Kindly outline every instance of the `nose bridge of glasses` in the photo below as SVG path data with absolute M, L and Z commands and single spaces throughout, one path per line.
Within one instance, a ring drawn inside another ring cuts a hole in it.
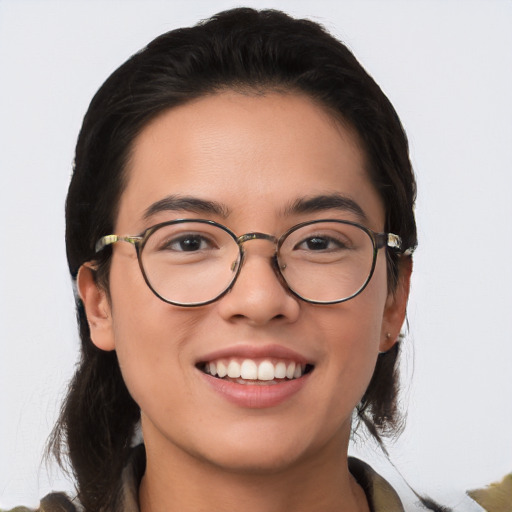
M 273 243 L 275 249 L 277 248 L 278 240 L 275 236 L 269 234 L 257 232 L 250 232 L 252 233 L 247 233 L 238 237 L 237 242 L 241 247 L 246 241 L 257 240 L 264 240 L 269 241 Z
M 276 237 L 270 234 L 258 232 L 252 232 L 239 236 L 236 241 L 242 250 L 242 266 L 246 266 L 247 262 L 246 257 L 247 253 L 244 248 L 244 244 L 249 241 L 271 242 L 271 244 L 261 244 L 261 247 L 250 251 L 252 255 L 251 258 L 256 255 L 256 260 L 263 258 L 263 262 L 266 260 L 282 285 L 287 286 L 284 281 L 279 268 L 279 264 L 277 260 L 277 255 L 279 243 L 279 239 Z
M 266 250 L 264 249 L 265 245 L 263 243 L 263 247 L 255 251 L 251 251 L 252 254 L 258 254 L 261 250 L 264 253 L 269 252 L 267 254 L 263 254 L 263 257 L 268 258 L 273 262 L 271 266 L 275 266 L 275 261 L 277 253 L 278 247 L 278 238 L 270 234 L 263 233 L 259 232 L 251 232 L 240 236 L 236 240 L 239 246 L 242 250 L 243 255 L 246 252 L 244 248 L 244 244 L 249 241 L 256 241 L 271 242 L 272 246 L 267 246 Z

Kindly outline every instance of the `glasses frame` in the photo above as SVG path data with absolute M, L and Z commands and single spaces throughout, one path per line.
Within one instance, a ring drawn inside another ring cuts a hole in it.
M 358 223 L 346 220 L 330 219 L 321 219 L 303 222 L 295 225 L 286 231 L 279 237 L 270 234 L 258 232 L 251 232 L 238 236 L 225 226 L 215 221 L 204 219 L 182 218 L 156 224 L 148 228 L 138 235 L 121 235 L 113 234 L 104 236 L 95 243 L 95 252 L 98 253 L 108 246 L 121 241 L 129 243 L 135 247 L 139 266 L 146 284 L 157 297 L 166 303 L 182 307 L 196 307 L 210 304 L 218 300 L 229 292 L 235 284 L 243 266 L 245 256 L 244 243 L 251 240 L 267 240 L 274 243 L 274 254 L 271 259 L 273 268 L 281 282 L 291 294 L 307 303 L 321 305 L 329 305 L 345 302 L 359 295 L 366 287 L 374 274 L 378 253 L 381 248 L 385 247 L 399 254 L 412 254 L 412 249 L 402 250 L 402 242 L 399 236 L 392 233 L 376 232 Z M 150 236 L 156 231 L 165 226 L 192 222 L 214 226 L 221 229 L 231 236 L 238 246 L 239 250 L 238 268 L 227 288 L 212 299 L 195 303 L 182 303 L 165 298 L 156 291 L 149 281 L 142 262 L 142 252 Z M 286 280 L 279 263 L 279 250 L 288 236 L 295 231 L 309 225 L 313 225 L 319 223 L 339 223 L 354 226 L 364 231 L 372 241 L 373 249 L 373 256 L 371 270 L 364 284 L 354 293 L 346 298 L 329 301 L 317 301 L 304 297 L 293 289 Z

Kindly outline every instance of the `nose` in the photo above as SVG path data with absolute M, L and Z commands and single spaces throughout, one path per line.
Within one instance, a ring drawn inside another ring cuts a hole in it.
M 270 238 L 257 237 L 245 239 L 244 241 L 251 240 L 250 244 L 244 244 L 244 259 L 237 280 L 232 288 L 219 302 L 219 312 L 224 319 L 230 321 L 245 321 L 253 325 L 265 325 L 271 322 L 291 323 L 297 320 L 300 308 L 299 299 L 292 295 L 278 274 L 274 266 L 275 245 Z

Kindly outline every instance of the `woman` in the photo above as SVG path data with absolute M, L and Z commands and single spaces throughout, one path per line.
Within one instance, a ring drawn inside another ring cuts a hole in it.
M 313 22 L 292 19 L 279 12 L 239 9 L 222 13 L 198 26 L 163 34 L 119 68 L 98 91 L 86 115 L 76 149 L 75 168 L 67 199 L 67 252 L 70 271 L 77 284 L 82 357 L 52 439 L 54 451 L 61 457 L 64 445 L 77 481 L 77 499 L 86 511 L 231 510 L 402 510 L 401 501 L 390 485 L 360 461 L 346 458 L 352 426 L 362 422 L 376 439 L 397 432 L 400 421 L 396 401 L 400 331 L 405 315 L 412 265 L 411 254 L 417 243 L 413 210 L 415 191 L 406 138 L 393 106 L 349 51 Z M 62 496 L 50 496 L 42 503 L 42 511 L 62 506 Z M 144 444 L 133 450 L 140 429 Z

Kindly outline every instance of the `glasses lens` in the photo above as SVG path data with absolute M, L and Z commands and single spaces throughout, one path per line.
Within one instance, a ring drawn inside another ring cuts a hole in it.
M 372 239 L 367 232 L 359 227 L 337 221 L 328 221 L 305 225 L 291 232 L 282 243 L 279 252 L 278 259 L 282 274 L 291 289 L 304 299 L 316 302 L 338 302 L 354 296 L 366 285 L 371 274 L 374 263 L 374 248 Z
M 200 304 L 214 299 L 227 289 L 236 275 L 239 263 L 239 249 L 237 243 L 228 232 L 217 226 L 208 223 L 190 222 L 181 222 L 162 226 L 155 230 L 147 239 L 141 254 L 141 260 L 146 278 L 151 288 L 162 298 L 173 303 L 187 305 Z

